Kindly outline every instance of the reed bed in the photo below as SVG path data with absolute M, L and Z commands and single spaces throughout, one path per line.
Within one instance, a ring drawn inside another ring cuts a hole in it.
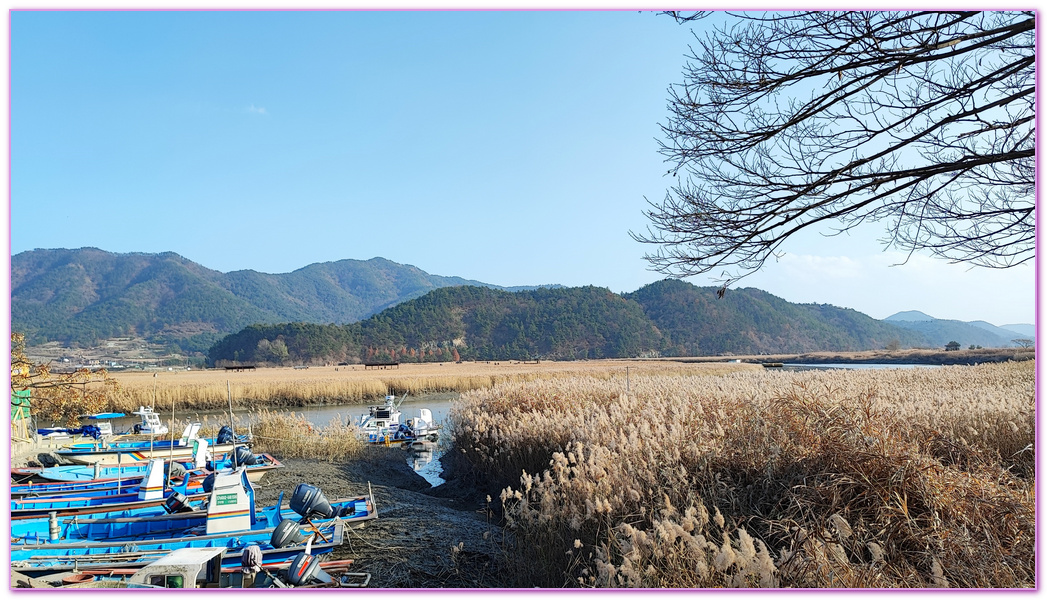
M 507 384 L 465 394 L 449 415 L 457 459 L 484 480 L 505 486 L 498 499 L 509 533 L 504 543 L 520 585 L 552 587 L 907 587 L 1013 588 L 1035 586 L 1033 446 L 1035 434 L 1034 367 L 1032 361 L 971 367 L 863 372 L 741 373 L 719 377 L 654 375 L 635 378 L 628 394 L 620 382 L 586 377 Z
M 177 438 L 189 422 L 198 422 L 202 425 L 199 435 L 203 437 L 215 437 L 222 426 L 231 425 L 237 434 L 251 433 L 252 439 L 251 451 L 255 453 L 267 453 L 279 458 L 305 458 L 330 462 L 342 462 L 361 458 L 368 451 L 367 446 L 360 440 L 359 429 L 340 416 L 333 417 L 326 426 L 320 426 L 309 421 L 304 415 L 291 412 L 278 412 L 263 408 L 244 414 L 236 414 L 231 417 L 227 414 L 181 417 L 176 417 L 170 429 Z M 166 439 L 170 434 L 160 437 Z
M 264 368 L 246 372 L 230 372 L 223 370 L 115 373 L 120 388 L 109 395 L 108 411 L 129 412 L 142 405 L 153 406 L 159 411 L 170 410 L 173 402 L 179 411 L 226 409 L 230 395 L 235 408 L 296 407 L 329 403 L 353 403 L 387 395 L 409 393 L 413 395 L 441 392 L 462 392 L 479 389 L 487 389 L 499 384 L 572 377 L 582 375 L 605 380 L 626 379 L 628 367 L 631 374 L 709 374 L 762 369 L 757 365 L 715 363 L 711 364 L 689 364 L 653 361 L 609 361 L 596 361 L 525 363 L 444 363 L 404 364 L 395 370 L 364 370 L 362 366 L 336 367 L 313 367 L 308 369 Z
M 258 412 L 257 418 L 251 427 L 255 442 L 251 450 L 269 453 L 282 458 L 305 458 L 330 462 L 338 462 L 360 458 L 367 450 L 367 446 L 359 439 L 357 427 L 346 425 L 344 420 L 333 418 L 327 426 L 320 427 L 313 425 L 302 415 L 277 413 L 264 409 Z

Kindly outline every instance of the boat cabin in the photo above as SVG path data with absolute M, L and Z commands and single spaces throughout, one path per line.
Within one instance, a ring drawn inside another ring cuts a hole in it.
M 172 552 L 138 570 L 129 580 L 128 587 L 170 588 L 185 589 L 212 587 L 219 587 L 220 581 L 222 558 L 225 552 L 224 546 L 216 548 L 182 548 Z
M 154 410 L 153 407 L 140 406 L 139 410 L 131 413 L 141 417 L 141 423 L 134 426 L 134 432 L 137 434 L 160 435 L 168 433 L 168 428 L 162 424 L 160 417 Z
M 223 572 L 222 561 L 226 548 L 222 547 L 202 548 L 183 548 L 175 550 L 140 569 L 128 579 L 127 588 L 161 588 L 184 589 L 274 587 L 274 581 L 270 574 L 265 571 L 254 573 L 243 573 L 238 569 L 233 572 Z

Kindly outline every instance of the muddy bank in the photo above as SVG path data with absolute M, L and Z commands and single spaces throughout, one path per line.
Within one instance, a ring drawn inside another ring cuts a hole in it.
M 405 451 L 398 448 L 368 448 L 364 458 L 343 463 L 335 463 L 304 459 L 284 459 L 285 468 L 268 473 L 255 487 L 258 506 L 272 506 L 282 490 L 286 503 L 298 482 L 318 485 L 329 500 L 364 495 L 371 486 L 379 517 L 348 533 L 345 543 L 329 556 L 335 559 L 354 559 L 354 570 L 372 573 L 370 588 L 454 588 L 505 587 L 506 575 L 498 560 L 500 552 L 496 542 L 503 535 L 486 509 L 486 496 L 470 485 L 463 484 L 449 472 L 442 473 L 447 483 L 434 488 L 407 465 Z M 37 466 L 41 462 L 37 450 L 12 456 L 12 466 Z
M 371 587 L 455 588 L 472 587 L 503 587 L 507 577 L 498 560 L 499 550 L 496 542 L 503 535 L 486 509 L 486 496 L 470 486 L 463 485 L 449 473 L 444 474 L 447 483 L 434 488 L 406 464 L 404 451 L 396 448 L 372 448 L 364 459 L 339 464 L 301 459 L 285 460 L 285 468 L 268 474 L 255 486 L 258 504 L 268 506 L 275 502 L 281 490 L 287 500 L 297 483 L 311 483 L 320 487 L 329 500 L 366 494 L 369 483 L 377 504 L 378 518 L 349 533 L 346 542 L 332 554 L 333 559 L 354 559 L 354 570 L 372 573 Z

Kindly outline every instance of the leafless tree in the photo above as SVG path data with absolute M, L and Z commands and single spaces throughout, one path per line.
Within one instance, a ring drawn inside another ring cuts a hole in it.
M 732 22 L 695 37 L 681 83 L 670 88 L 669 115 L 661 150 L 675 179 L 662 202 L 649 202 L 647 234 L 632 233 L 634 239 L 659 246 L 645 257 L 658 272 L 681 276 L 718 272 L 724 284 L 760 269 L 793 234 L 812 227 L 831 236 L 866 222 L 884 222 L 884 245 L 908 252 L 926 251 L 945 259 L 989 267 L 1007 267 L 1028 261 L 1034 256 L 1035 110 L 1035 15 L 1032 11 L 876 12 L 732 14 Z M 679 21 L 699 22 L 708 15 L 671 13 Z

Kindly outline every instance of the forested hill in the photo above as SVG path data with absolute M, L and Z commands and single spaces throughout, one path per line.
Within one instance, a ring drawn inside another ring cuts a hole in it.
M 300 364 L 370 361 L 561 359 L 760 353 L 881 349 L 892 343 L 905 347 L 923 345 L 921 335 L 878 321 L 855 311 L 823 305 L 796 305 L 756 289 L 729 290 L 724 299 L 716 299 L 716 287 L 701 288 L 679 281 L 666 279 L 622 296 L 598 287 L 542 289 L 512 293 L 470 286 L 438 289 L 353 324 L 343 326 L 292 324 L 249 327 L 218 342 L 208 354 L 212 362 L 227 360 L 257 363 Z
M 650 284 L 623 297 L 638 302 L 663 335 L 663 352 L 668 355 L 705 355 L 729 352 L 737 354 L 782 353 L 797 353 L 821 350 L 852 351 L 884 348 L 893 342 L 902 347 L 916 347 L 926 343 L 922 335 L 872 318 L 857 311 L 824 304 L 794 304 L 755 288 L 729 289 L 723 298 L 717 298 L 715 287 L 698 287 L 682 281 L 669 279 Z
M 350 323 L 442 286 L 487 285 L 477 281 L 428 274 L 418 268 L 378 258 L 365 261 L 351 260 L 312 264 L 287 274 L 268 274 L 250 270 L 222 273 L 207 268 L 174 253 L 113 253 L 93 248 L 74 249 L 40 249 L 16 254 L 11 261 L 11 305 L 13 330 L 26 333 L 31 344 L 53 340 L 89 346 L 102 339 L 132 335 L 180 345 L 187 350 L 206 350 L 218 339 L 252 324 L 296 321 L 320 323 Z

